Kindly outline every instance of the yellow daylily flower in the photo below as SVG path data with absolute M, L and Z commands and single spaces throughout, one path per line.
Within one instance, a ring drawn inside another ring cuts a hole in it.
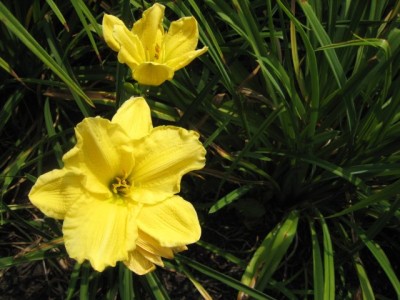
M 100 117 L 86 118 L 75 127 L 77 144 L 63 156 L 64 167 L 41 175 L 29 193 L 30 201 L 49 217 L 64 220 L 62 229 L 65 246 L 69 256 L 81 263 L 88 259 L 95 270 L 102 271 L 108 266 L 115 266 L 118 261 L 123 261 L 127 267 L 138 274 L 144 274 L 154 269 L 156 265 L 163 265 L 161 257 L 172 258 L 176 252 L 185 250 L 187 244 L 194 243 L 200 238 L 201 230 L 195 209 L 191 204 L 176 194 L 180 192 L 180 182 L 183 175 L 191 171 L 203 168 L 205 163 L 205 151 L 196 132 L 173 126 L 161 126 L 153 128 L 149 106 L 143 97 L 131 98 L 122 105 L 110 121 Z
M 184 17 L 176 21 L 171 22 L 169 31 L 165 34 L 162 24 L 165 7 L 157 3 L 144 12 L 142 18 L 135 22 L 132 29 L 130 31 L 119 18 L 111 15 L 105 14 L 103 18 L 103 35 L 106 42 L 112 50 L 118 52 L 118 59 L 120 63 L 124 63 L 131 67 L 133 78 L 141 84 L 148 85 L 161 85 L 164 81 L 173 79 L 174 72 L 186 66 L 193 60 L 207 51 L 207 47 L 196 50 L 199 35 L 197 23 L 195 17 Z

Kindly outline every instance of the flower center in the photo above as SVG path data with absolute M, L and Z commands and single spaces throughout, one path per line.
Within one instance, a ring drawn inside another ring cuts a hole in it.
M 111 189 L 113 193 L 123 197 L 128 195 L 130 191 L 131 183 L 125 178 L 127 177 L 115 177 L 114 181 L 111 184 Z

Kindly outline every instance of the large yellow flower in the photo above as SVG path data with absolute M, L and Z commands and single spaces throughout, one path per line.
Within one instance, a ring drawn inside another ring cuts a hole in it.
M 162 24 L 165 6 L 157 3 L 144 12 L 142 18 L 135 22 L 131 30 L 128 29 L 120 19 L 114 16 L 105 14 L 103 18 L 103 35 L 106 42 L 111 49 L 118 52 L 118 61 L 126 64 L 131 68 L 133 77 L 137 81 L 141 84 L 150 85 L 161 85 L 164 81 L 173 79 L 175 71 L 186 66 L 194 59 L 207 51 L 207 47 L 195 51 L 198 41 L 198 28 L 196 19 L 193 17 L 184 17 L 171 23 L 169 31 L 165 34 Z
M 123 261 L 130 269 L 138 274 L 144 274 L 154 269 L 154 264 L 163 265 L 161 257 L 172 258 L 175 252 L 186 249 L 186 245 L 197 241 L 200 237 L 201 231 L 197 215 L 192 205 L 177 195 L 180 190 L 181 177 L 188 172 L 203 168 L 205 163 L 205 151 L 196 132 L 173 126 L 161 126 L 153 128 L 151 119 L 150 108 L 142 97 L 130 99 L 124 103 L 110 121 L 100 117 L 84 119 L 75 129 L 77 141 L 77 145 L 63 156 L 64 167 L 49 172 L 39 177 L 29 194 L 30 201 L 47 216 L 64 220 L 63 227 L 64 242 L 69 256 L 81 263 L 87 258 L 95 270 L 101 271 L 108 266 L 115 266 L 116 262 Z

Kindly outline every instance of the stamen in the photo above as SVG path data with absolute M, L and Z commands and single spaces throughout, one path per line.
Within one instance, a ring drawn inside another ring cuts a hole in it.
M 160 56 L 160 52 L 161 48 L 157 43 L 155 46 L 155 52 L 154 57 L 157 61 L 158 60 Z
M 131 184 L 124 176 L 123 178 L 119 177 L 115 177 L 114 181 L 111 184 L 111 188 L 112 192 L 121 196 L 125 196 L 130 193 L 130 188 Z

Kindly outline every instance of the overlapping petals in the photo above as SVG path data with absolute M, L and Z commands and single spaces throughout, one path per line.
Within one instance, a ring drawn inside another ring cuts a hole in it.
M 147 60 L 157 56 L 160 51 L 156 46 L 160 47 L 163 39 L 164 31 L 162 23 L 164 15 L 165 8 L 163 5 L 156 3 L 151 7 L 143 12 L 142 18 L 135 22 L 132 29 L 133 34 L 137 35 L 140 41 L 147 56 Z
M 114 177 L 118 176 L 122 176 L 131 172 L 134 164 L 133 148 L 131 144 L 131 140 L 118 124 L 113 124 L 108 120 L 98 117 L 94 118 L 85 118 L 75 129 L 77 140 L 76 146 L 64 155 L 63 159 L 64 163 L 64 169 L 78 169 L 85 173 L 85 189 L 93 193 L 100 194 L 107 199 L 113 196 L 108 186 Z
M 199 135 L 195 132 L 172 126 L 152 127 L 150 109 L 143 98 L 132 98 L 125 102 L 110 121 L 99 117 L 84 119 L 75 129 L 77 144 L 63 156 L 64 165 L 62 169 L 54 170 L 40 176 L 29 194 L 32 203 L 48 216 L 59 219 L 64 219 L 63 232 L 66 249 L 70 256 L 80 262 L 88 259 L 95 270 L 101 271 L 108 266 L 115 266 L 118 261 L 123 261 L 127 267 L 138 274 L 144 274 L 154 269 L 156 265 L 163 266 L 162 258 L 172 258 L 175 252 L 186 249 L 186 245 L 197 241 L 200 237 L 201 231 L 196 212 L 191 204 L 175 194 L 180 191 L 180 182 L 183 175 L 193 170 L 201 169 L 205 163 L 205 150 L 199 141 Z
M 118 52 L 118 61 L 126 64 L 131 68 L 133 77 L 137 81 L 142 84 L 149 85 L 161 85 L 164 81 L 173 79 L 174 72 L 186 66 L 197 57 L 205 53 L 209 49 L 206 47 L 196 50 L 199 37 L 197 21 L 194 17 L 184 17 L 176 21 L 171 22 L 169 32 L 165 33 L 162 25 L 165 7 L 157 3 L 144 12 L 142 18 L 135 22 L 131 30 L 126 27 L 121 20 L 113 16 L 105 14 L 103 18 L 103 31 L 104 39 L 111 49 Z

